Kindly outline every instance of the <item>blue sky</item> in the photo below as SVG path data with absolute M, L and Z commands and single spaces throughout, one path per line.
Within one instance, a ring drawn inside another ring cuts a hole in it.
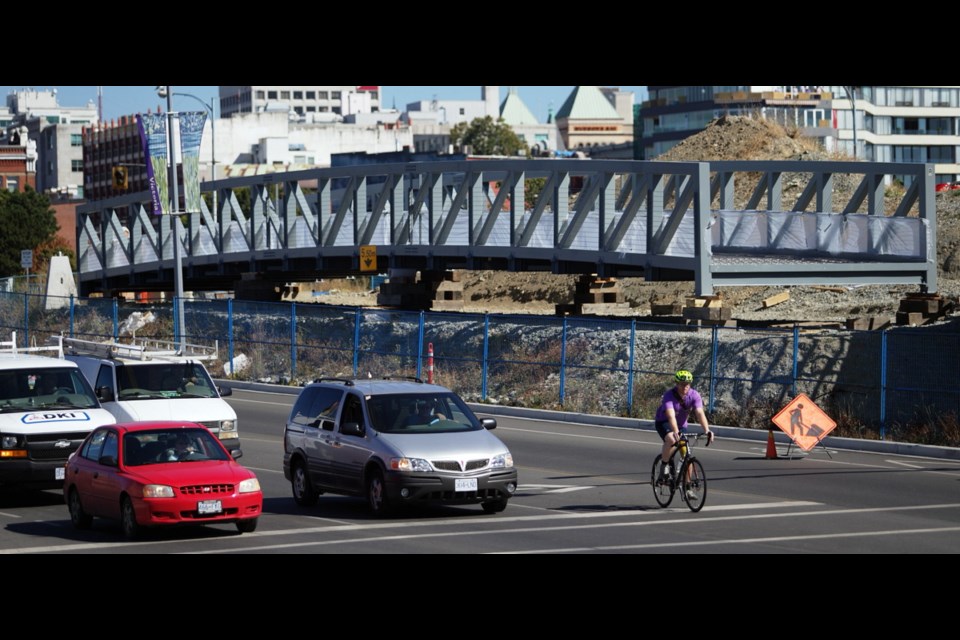
M 396 107 L 402 111 L 408 103 L 423 100 L 480 100 L 480 86 L 381 86 L 381 102 L 384 108 Z M 165 108 L 166 100 L 157 96 L 153 86 L 103 86 L 104 117 L 108 119 L 150 110 L 156 111 L 159 106 Z M 555 114 L 572 90 L 573 86 L 518 86 L 519 95 L 539 120 L 544 123 L 551 104 Z M 97 86 L 70 86 L 24 85 L 0 87 L 5 105 L 6 95 L 12 90 L 27 88 L 40 90 L 57 89 L 60 106 L 83 106 L 89 101 L 97 102 Z M 218 95 L 218 88 L 214 86 L 173 86 L 174 93 L 190 93 L 207 103 L 216 102 Z M 173 96 L 173 109 L 182 110 L 201 109 L 199 102 L 187 97 Z M 645 86 L 621 86 L 622 90 L 635 92 L 635 103 L 645 99 Z M 501 100 L 507 95 L 508 87 L 504 86 L 500 89 Z

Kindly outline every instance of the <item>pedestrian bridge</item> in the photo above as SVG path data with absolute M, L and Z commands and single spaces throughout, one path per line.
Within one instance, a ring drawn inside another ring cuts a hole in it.
M 511 159 L 353 166 L 207 181 L 200 188 L 214 206 L 173 216 L 152 216 L 149 191 L 87 203 L 78 208 L 77 227 L 80 294 L 174 289 L 174 237 L 180 242 L 185 291 L 232 290 L 241 278 L 280 283 L 396 269 L 489 269 L 645 277 L 649 280 L 694 280 L 696 295 L 712 295 L 716 286 L 831 284 L 914 284 L 929 294 L 937 291 L 934 165 L 848 162 L 663 162 L 586 160 Z

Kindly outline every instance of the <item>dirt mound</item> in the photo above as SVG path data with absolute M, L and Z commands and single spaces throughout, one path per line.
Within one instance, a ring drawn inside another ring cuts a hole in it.
M 701 132 L 688 138 L 657 158 L 661 161 L 756 160 L 800 160 L 827 159 L 811 139 L 801 138 L 798 131 L 789 132 L 780 125 L 770 121 L 740 116 L 724 116 L 712 122 Z

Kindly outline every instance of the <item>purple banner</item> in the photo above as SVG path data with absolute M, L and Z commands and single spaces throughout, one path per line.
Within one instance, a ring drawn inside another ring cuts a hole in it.
M 166 177 L 167 165 L 167 155 L 166 114 L 137 114 L 137 120 L 147 168 L 147 174 L 153 207 L 153 213 L 157 215 L 164 215 L 164 203 L 168 202 L 168 181 Z M 158 181 L 157 174 L 165 177 Z

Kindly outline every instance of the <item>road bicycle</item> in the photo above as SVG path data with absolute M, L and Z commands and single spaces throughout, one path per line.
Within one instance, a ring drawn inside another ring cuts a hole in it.
M 659 454 L 655 457 L 651 474 L 651 483 L 656 501 L 662 507 L 668 507 L 679 487 L 681 497 L 691 511 L 698 512 L 704 507 L 707 491 L 707 480 L 702 464 L 691 453 L 692 447 L 702 438 L 706 438 L 708 447 L 712 440 L 705 434 L 689 435 L 681 432 L 679 441 L 674 447 L 668 463 L 663 463 Z M 675 459 L 679 450 L 680 457 L 679 472 Z

